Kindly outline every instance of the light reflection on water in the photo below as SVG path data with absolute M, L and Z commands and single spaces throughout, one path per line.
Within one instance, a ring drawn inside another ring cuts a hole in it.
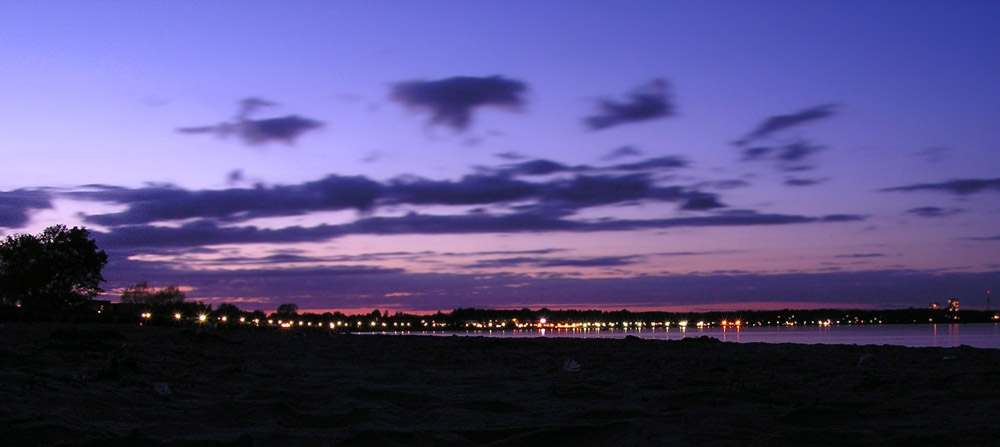
M 652 340 L 678 340 L 684 338 L 706 336 L 729 342 L 748 343 L 753 342 L 776 343 L 881 345 L 886 344 L 916 347 L 951 347 L 966 345 L 975 347 L 1000 349 L 1000 323 L 978 324 L 839 325 L 823 327 L 819 326 L 718 328 L 676 328 L 598 329 L 533 329 L 511 330 L 441 331 L 386 331 L 380 333 L 388 335 L 477 336 L 504 338 L 558 337 L 577 338 L 624 338 L 630 335 Z

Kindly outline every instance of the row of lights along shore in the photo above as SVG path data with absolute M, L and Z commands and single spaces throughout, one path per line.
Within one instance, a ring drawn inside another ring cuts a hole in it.
M 882 320 L 873 319 L 867 320 L 860 319 L 801 321 L 792 320 L 745 323 L 740 320 L 723 320 L 716 322 L 697 321 L 692 323 L 686 320 L 675 322 L 646 322 L 642 321 L 626 322 L 551 322 L 543 318 L 533 322 L 522 322 L 515 319 L 509 321 L 467 322 L 462 325 L 451 325 L 444 322 L 422 319 L 416 328 L 480 330 L 520 330 L 543 329 L 568 330 L 602 330 L 658 328 L 666 329 L 674 327 L 681 330 L 692 328 L 700 329 L 714 327 L 738 329 L 742 327 L 769 326 L 794 326 L 811 325 L 824 327 L 846 324 L 882 324 Z M 360 331 L 381 330 L 411 330 L 414 324 L 410 322 L 363 321 L 338 321 L 318 322 L 290 319 L 267 319 L 239 317 L 237 322 L 244 325 L 280 327 L 286 329 L 305 327 Z M 173 313 L 173 320 L 180 322 L 194 322 L 200 324 L 225 324 L 230 323 L 228 315 L 211 319 L 207 314 L 200 314 L 192 318 L 186 317 L 180 313 Z M 140 317 L 147 322 L 154 316 L 151 312 L 143 312 Z

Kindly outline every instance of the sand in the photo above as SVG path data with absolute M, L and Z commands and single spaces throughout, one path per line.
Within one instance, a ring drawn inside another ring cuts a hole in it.
M 1000 445 L 1000 349 L 724 343 L 709 339 L 658 341 L 634 339 L 498 339 L 462 337 L 339 335 L 318 331 L 201 330 L 161 327 L 6 323 L 0 329 L 0 444 L 7 446 L 63 445 L 72 446 L 244 446 L 599 445 L 748 446 Z

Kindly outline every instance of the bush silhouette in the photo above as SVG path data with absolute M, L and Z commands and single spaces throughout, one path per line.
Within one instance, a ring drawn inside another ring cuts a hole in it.
M 26 309 L 41 311 L 62 310 L 81 306 L 102 291 L 99 284 L 105 281 L 101 272 L 107 261 L 107 254 L 98 248 L 95 241 L 89 238 L 90 232 L 84 228 L 74 227 L 70 229 L 63 225 L 47 227 L 40 235 L 20 234 L 6 237 L 0 245 L 0 301 L 9 305 L 20 305 Z

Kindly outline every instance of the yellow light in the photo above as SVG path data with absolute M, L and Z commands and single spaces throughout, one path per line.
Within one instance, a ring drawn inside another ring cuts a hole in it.
M 183 316 L 179 313 L 175 313 L 174 315 L 175 319 L 180 320 L 182 317 Z
M 688 325 L 688 321 L 684 320 L 683 320 L 678 323 L 678 325 L 681 327 L 686 327 Z
M 246 318 L 244 317 L 240 317 L 240 320 L 238 320 L 242 323 L 245 323 L 246 322 Z
M 207 319 L 207 315 L 203 314 L 200 314 L 198 318 L 199 322 L 205 322 Z
M 222 322 L 226 322 L 227 320 L 227 316 L 222 316 L 221 319 Z

